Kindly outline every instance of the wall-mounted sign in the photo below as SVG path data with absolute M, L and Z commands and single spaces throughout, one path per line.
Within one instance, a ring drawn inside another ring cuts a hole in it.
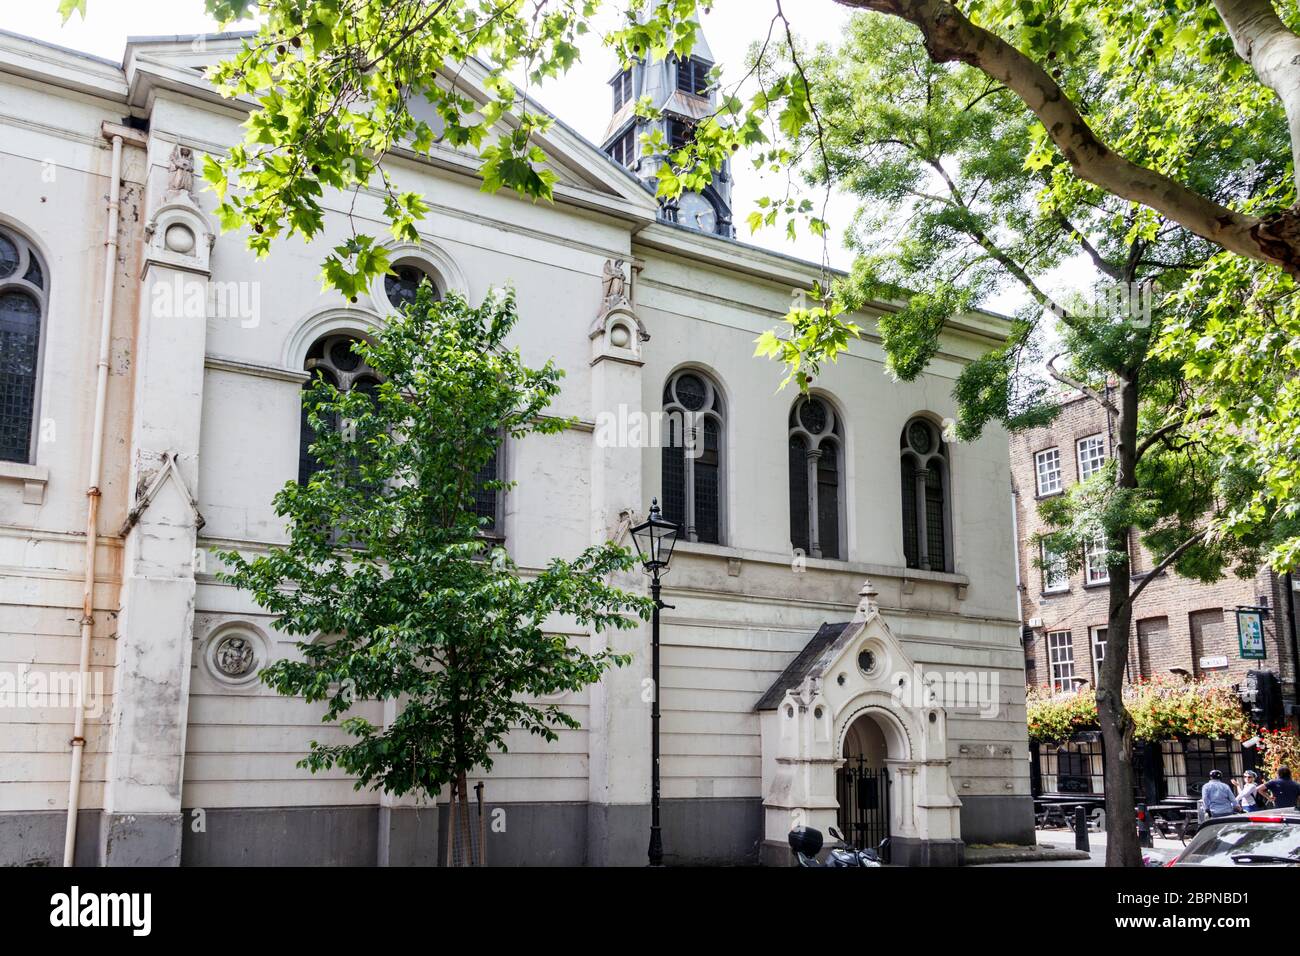
M 1201 670 L 1224 669 L 1228 667 L 1228 658 L 1225 656 L 1208 656 L 1199 658 L 1199 666 Z
M 1241 658 L 1260 660 L 1265 659 L 1266 655 L 1264 641 L 1261 610 L 1256 609 L 1237 609 L 1237 623 Z

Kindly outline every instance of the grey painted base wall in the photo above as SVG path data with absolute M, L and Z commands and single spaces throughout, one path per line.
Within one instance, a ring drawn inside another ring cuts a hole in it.
M 444 866 L 448 816 L 444 805 L 436 808 L 309 807 L 186 810 L 180 815 L 113 815 L 90 809 L 79 814 L 77 865 L 296 866 Z M 491 866 L 645 866 L 649 838 L 649 805 L 604 805 L 576 803 L 488 804 L 485 808 L 487 863 Z M 759 798 L 665 800 L 660 810 L 665 863 L 680 866 L 789 865 L 788 846 L 762 841 L 762 807 Z M 58 866 L 62 860 L 64 814 L 53 812 L 0 813 L 0 866 Z M 960 819 L 966 843 L 1034 842 L 1032 802 L 1028 797 L 965 797 Z M 958 865 L 961 860 L 963 843 L 894 840 L 893 862 L 905 865 Z M 477 814 L 471 807 L 471 825 L 477 834 Z
M 963 796 L 960 814 L 961 835 L 964 842 L 970 844 L 1005 843 L 1032 845 L 1036 842 L 1036 836 L 1032 796 L 992 795 L 988 796 Z
M 21 812 L 0 812 L 0 867 L 57 867 L 62 865 L 67 811 L 43 811 Z M 100 810 L 81 810 L 78 815 L 75 863 L 79 866 L 93 866 L 97 862 Z

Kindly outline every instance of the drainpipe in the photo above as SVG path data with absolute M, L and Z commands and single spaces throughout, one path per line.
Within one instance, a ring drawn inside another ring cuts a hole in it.
M 1017 619 L 1021 626 L 1022 646 L 1023 644 L 1023 629 L 1024 625 L 1021 568 L 1020 564 L 1021 556 L 1021 546 L 1018 527 L 1018 507 L 1019 499 L 1017 491 L 1013 484 L 1011 494 L 1011 518 L 1013 537 L 1013 544 L 1015 583 L 1017 610 Z
M 144 138 L 134 131 L 105 122 L 101 133 L 112 141 L 112 154 L 104 260 L 101 319 L 97 368 L 96 394 L 87 485 L 85 548 L 82 615 L 80 622 L 79 675 L 70 764 L 68 802 L 63 865 L 70 868 L 74 862 L 82 767 L 85 744 L 85 698 L 90 679 L 90 663 L 92 643 L 98 514 L 101 495 L 99 487 L 105 429 L 111 334 L 118 248 L 120 185 L 124 135 L 139 143 Z
M 1291 646 L 1296 704 L 1300 707 L 1300 627 L 1297 627 L 1296 615 L 1295 586 L 1293 574 L 1289 571 L 1285 576 L 1284 583 L 1286 591 L 1289 625 L 1291 630 L 1290 639 Z

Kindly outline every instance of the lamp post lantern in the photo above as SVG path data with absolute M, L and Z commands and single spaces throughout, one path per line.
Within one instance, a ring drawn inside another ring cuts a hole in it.
M 644 569 L 651 575 L 652 619 L 652 708 L 651 828 L 648 855 L 649 866 L 662 866 L 663 853 L 660 822 L 660 721 L 659 698 L 660 676 L 660 609 L 671 606 L 661 602 L 660 574 L 667 571 L 679 530 L 677 525 L 663 518 L 656 497 L 653 501 L 647 521 L 630 530 Z

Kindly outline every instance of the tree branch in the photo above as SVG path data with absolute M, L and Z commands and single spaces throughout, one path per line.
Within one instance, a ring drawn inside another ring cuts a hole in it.
M 1138 446 L 1135 452 L 1135 461 L 1141 460 L 1146 451 L 1154 444 L 1188 423 L 1184 419 L 1179 419 L 1160 426 L 1148 435 Z M 1202 421 L 1214 416 L 1215 412 L 1210 409 L 1202 412 L 1192 420 L 1197 421 Z
M 1111 612 L 1111 616 L 1124 607 L 1133 605 L 1137 598 L 1150 582 L 1162 573 L 1170 566 L 1187 550 L 1206 536 L 1208 529 L 1201 529 L 1185 540 L 1156 565 L 1130 593 L 1118 607 Z
M 1119 416 L 1118 410 L 1112 401 L 1085 383 L 1074 379 L 1059 371 L 1055 366 L 1055 361 L 1062 356 L 1058 354 L 1051 357 L 1046 364 L 1047 372 L 1057 381 L 1075 388 L 1098 403 L 1113 417 Z
M 1121 198 L 1140 203 L 1228 250 L 1253 259 L 1277 263 L 1292 274 L 1300 274 L 1300 215 L 1288 210 L 1262 219 L 1240 213 L 1207 198 L 1168 177 L 1125 159 L 1097 137 L 1071 100 L 1042 66 L 990 31 L 972 23 L 954 4 L 945 0 L 836 0 L 840 5 L 884 13 L 907 20 L 922 30 L 928 55 L 936 62 L 961 62 L 976 67 L 1014 92 L 1042 123 L 1047 132 L 1076 175 Z M 1268 2 L 1264 0 L 1217 0 L 1225 4 Z

